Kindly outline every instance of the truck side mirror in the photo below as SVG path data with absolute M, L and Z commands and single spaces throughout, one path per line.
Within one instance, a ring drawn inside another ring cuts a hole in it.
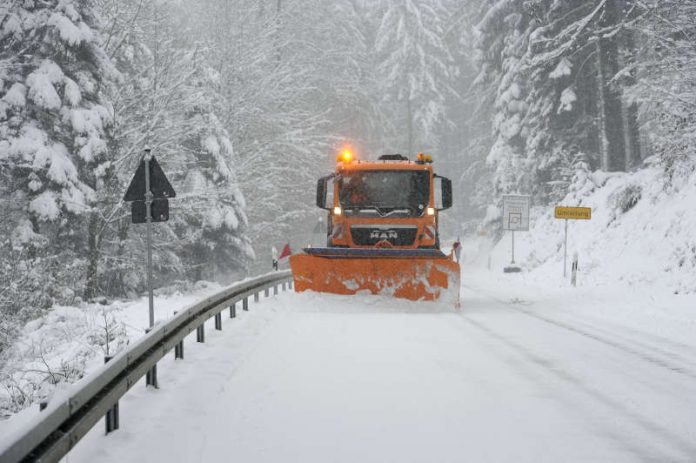
M 326 176 L 328 177 L 323 177 L 319 179 L 317 183 L 316 198 L 316 204 L 319 208 L 324 209 L 330 209 L 326 205 L 327 193 L 327 189 L 328 181 L 334 176 Z
M 441 197 L 441 207 L 438 209 L 442 210 L 449 209 L 452 205 L 452 183 L 450 179 L 443 177 L 439 176 L 437 177 L 440 181 Z

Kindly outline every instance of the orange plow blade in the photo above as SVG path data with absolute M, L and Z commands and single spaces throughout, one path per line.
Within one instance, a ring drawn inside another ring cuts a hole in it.
M 458 304 L 459 294 L 460 266 L 449 257 L 436 250 L 386 250 L 330 248 L 309 248 L 303 253 L 291 256 L 290 261 L 296 292 L 308 290 L 347 295 L 368 291 L 373 294 L 379 294 L 412 300 L 424 300 L 431 301 L 446 298 Z

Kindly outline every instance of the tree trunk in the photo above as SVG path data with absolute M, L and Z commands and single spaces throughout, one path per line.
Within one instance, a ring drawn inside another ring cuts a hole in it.
M 598 59 L 601 107 L 603 126 L 603 138 L 605 145 L 602 167 L 607 171 L 626 171 L 626 147 L 624 135 L 624 121 L 621 94 L 616 85 L 612 85 L 611 81 L 619 71 L 618 48 L 616 34 L 607 33 L 598 42 L 599 61 Z M 603 14 L 600 21 L 600 25 L 603 29 L 615 27 L 619 20 L 618 13 L 615 0 L 606 0 Z
M 636 104 L 631 104 L 626 107 L 626 131 L 625 135 L 626 151 L 626 169 L 637 166 L 642 162 L 642 149 L 640 141 L 640 135 L 638 119 L 638 108 Z
M 643 158 L 640 139 L 640 133 L 638 119 L 638 108 L 637 104 L 633 103 L 626 106 L 625 111 L 625 120 L 626 128 L 625 132 L 626 154 L 626 169 L 639 165 Z M 623 46 L 626 56 L 631 57 L 635 54 L 635 43 L 632 31 L 624 31 L 622 38 Z M 630 86 L 635 85 L 636 81 L 635 76 L 630 72 L 624 81 L 626 86 Z
M 581 141 L 581 149 L 588 157 L 588 161 L 591 169 L 596 170 L 602 168 L 604 148 L 602 141 L 603 128 L 602 117 L 601 89 L 598 83 L 598 65 L 596 59 L 588 56 L 587 63 L 584 63 L 577 78 L 578 97 L 582 113 L 581 118 L 582 124 L 586 125 L 586 135 Z
M 99 219 L 97 212 L 90 213 L 88 228 L 88 261 L 84 297 L 88 300 L 96 296 L 98 288 L 98 263 L 100 256 L 100 246 L 98 233 Z
M 117 233 L 118 245 L 116 253 L 116 261 L 119 262 L 116 277 L 117 281 L 110 280 L 110 286 L 108 294 L 113 295 L 126 296 L 128 293 L 125 277 L 124 266 L 123 262 L 126 251 L 128 232 L 130 225 L 130 218 L 123 218 L 118 221 L 118 231 Z M 119 288 L 115 288 L 117 284 Z
M 413 127 L 412 106 L 410 95 L 407 99 L 407 119 L 408 141 L 408 149 L 407 156 L 410 156 L 414 154 L 413 144 Z
M 275 43 L 276 59 L 279 66 L 282 60 L 281 39 L 281 34 L 282 22 L 281 18 L 282 8 L 282 0 L 277 0 L 276 9 L 276 24 L 275 39 Z

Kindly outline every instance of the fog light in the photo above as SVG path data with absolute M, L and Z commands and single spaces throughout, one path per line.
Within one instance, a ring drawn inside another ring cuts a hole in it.
M 429 207 L 427 209 L 427 215 L 431 216 L 435 215 L 435 208 Z
M 334 215 L 340 215 L 342 214 L 342 210 L 341 207 L 337 207 L 339 206 L 335 207 L 334 207 L 333 211 Z

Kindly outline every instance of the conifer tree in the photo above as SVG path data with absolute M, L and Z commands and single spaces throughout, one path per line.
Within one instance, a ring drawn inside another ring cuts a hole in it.
M 381 90 L 388 112 L 392 118 L 401 121 L 399 133 L 406 133 L 400 144 L 409 155 L 421 150 L 434 148 L 438 127 L 448 122 L 445 106 L 447 99 L 455 95 L 449 83 L 449 77 L 453 67 L 452 57 L 443 38 L 445 30 L 443 21 L 447 10 L 441 1 L 399 0 L 388 2 L 380 14 L 381 20 L 377 33 L 375 45 L 380 61 L 379 69 Z
M 88 214 L 93 213 L 103 183 L 111 166 L 108 156 L 109 129 L 112 123 L 110 103 L 104 99 L 103 87 L 118 76 L 100 45 L 100 24 L 92 1 L 57 0 L 40 2 L 31 0 L 23 2 L 12 2 L 0 25 L 0 59 L 6 63 L 0 72 L 0 159 L 4 178 L 10 181 L 9 203 L 13 210 L 9 245 L 13 251 L 27 252 L 26 268 L 40 264 L 49 284 L 43 284 L 37 293 L 43 296 L 42 304 L 51 303 L 56 286 L 66 286 L 76 289 L 83 287 L 85 279 L 84 257 L 88 248 L 86 226 Z

